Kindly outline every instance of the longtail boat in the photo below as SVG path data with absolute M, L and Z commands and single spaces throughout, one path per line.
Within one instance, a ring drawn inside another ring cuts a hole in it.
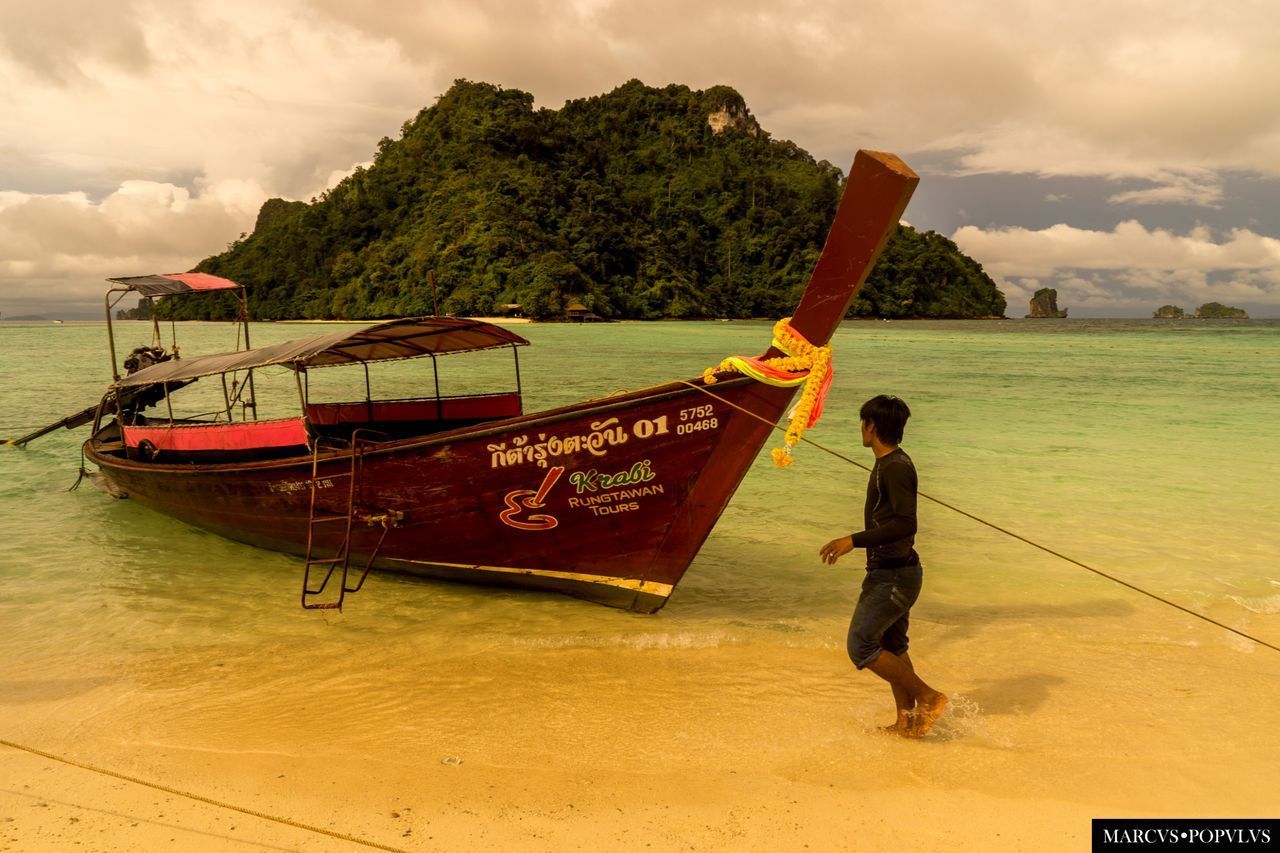
M 517 354 L 528 341 L 501 327 L 476 320 L 434 317 L 390 321 L 260 348 L 248 348 L 248 312 L 243 310 L 245 350 L 180 359 L 158 347 L 134 352 L 127 373 L 119 375 L 112 342 L 113 382 L 99 406 L 75 416 L 95 424 L 83 452 L 107 491 L 227 538 L 304 557 L 303 607 L 340 607 L 346 595 L 359 589 L 372 568 L 452 580 L 553 591 L 650 614 L 666 603 L 807 375 L 804 414 L 813 418 L 815 361 L 771 349 L 759 359 L 739 360 L 740 375 L 728 361 L 698 377 L 534 413 L 524 413 Z M 919 177 L 892 154 L 859 151 L 851 168 L 833 225 L 799 305 L 778 333 L 809 353 L 821 354 L 900 218 Z M 361 366 L 385 360 L 440 357 L 508 347 L 513 355 L 517 390 L 442 397 L 437 374 L 434 392 L 407 399 L 312 402 L 308 375 L 324 367 Z M 300 409 L 293 417 L 259 420 L 252 371 L 275 365 L 295 375 Z M 224 290 L 244 293 L 229 281 L 197 273 L 113 280 L 121 291 L 155 295 Z M 226 410 L 211 418 L 175 419 L 168 397 L 177 387 L 220 376 Z M 770 385 L 770 376 L 793 380 Z

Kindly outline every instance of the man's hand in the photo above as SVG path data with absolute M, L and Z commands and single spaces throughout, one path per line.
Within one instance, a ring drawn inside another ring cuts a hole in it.
M 832 565 L 842 556 L 853 550 L 852 536 L 847 536 L 832 540 L 824 545 L 820 550 L 820 556 L 824 563 Z

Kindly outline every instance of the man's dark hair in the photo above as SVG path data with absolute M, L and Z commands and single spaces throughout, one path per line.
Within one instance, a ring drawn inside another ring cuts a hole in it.
M 911 413 L 906 403 L 895 396 L 879 395 L 863 403 L 860 412 L 860 418 L 862 422 L 870 423 L 874 428 L 877 437 L 887 445 L 895 446 L 901 443 L 905 425 Z

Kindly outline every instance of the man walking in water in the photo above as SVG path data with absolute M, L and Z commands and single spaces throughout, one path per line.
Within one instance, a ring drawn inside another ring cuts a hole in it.
M 847 652 L 858 670 L 867 668 L 890 684 L 897 709 L 897 720 L 884 731 L 915 739 L 924 735 L 944 711 L 949 699 L 918 678 L 908 653 L 908 615 L 922 587 L 922 566 L 913 546 L 916 529 L 917 474 L 909 455 L 899 447 L 910 411 L 904 400 L 882 394 L 865 402 L 860 411 L 862 446 L 871 448 L 876 460 L 870 476 L 864 512 L 864 530 L 826 543 L 819 551 L 824 563 L 832 564 L 855 548 L 867 548 L 866 574 L 847 636 Z

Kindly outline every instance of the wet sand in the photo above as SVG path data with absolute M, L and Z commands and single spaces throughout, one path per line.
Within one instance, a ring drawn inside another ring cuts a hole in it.
M 770 651 L 730 645 L 717 648 L 553 648 L 531 658 L 527 648 L 434 664 L 426 659 L 382 672 L 358 671 L 357 658 L 337 659 L 300 679 L 287 662 L 245 652 L 163 660 L 125 680 L 91 669 L 53 679 L 33 670 L 6 682 L 1 699 L 7 735 L 30 745 L 198 794 L 403 849 L 887 849 L 1083 849 L 1093 816 L 1255 816 L 1275 813 L 1274 793 L 1262 784 L 1280 760 L 1273 703 L 1280 654 L 1224 650 L 1217 637 L 1199 646 L 1109 650 L 1087 644 L 1073 656 L 1047 646 L 1014 662 L 968 641 L 921 653 L 922 662 L 952 694 L 954 707 L 921 742 L 876 733 L 892 716 L 888 690 L 870 674 L 856 674 L 835 645 Z M 236 849 L 348 850 L 352 844 L 221 809 L 0 747 L 0 842 L 21 850 Z M 946 630 L 936 613 L 920 629 L 937 637 Z M 1147 613 L 1155 627 L 1178 617 Z

